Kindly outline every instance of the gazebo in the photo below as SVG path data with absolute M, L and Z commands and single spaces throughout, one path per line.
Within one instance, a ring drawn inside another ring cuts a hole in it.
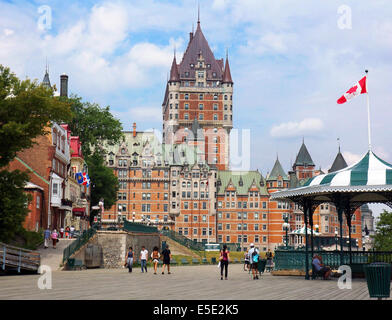
M 331 203 L 335 205 L 337 211 L 340 228 L 340 262 L 342 265 L 343 257 L 343 214 L 345 215 L 349 232 L 349 245 L 350 263 L 352 263 L 351 252 L 351 218 L 356 209 L 362 205 L 368 203 L 381 203 L 389 205 L 392 209 L 392 165 L 382 160 L 370 150 L 358 162 L 350 166 L 340 170 L 326 174 L 322 174 L 309 179 L 303 186 L 296 188 L 276 192 L 271 195 L 271 200 L 290 200 L 302 207 L 304 213 L 305 233 L 305 268 L 306 274 L 305 278 L 309 280 L 309 264 L 308 257 L 309 251 L 307 237 L 308 239 L 308 223 L 310 226 L 310 236 L 311 253 L 313 257 L 313 213 L 318 206 L 323 203 Z

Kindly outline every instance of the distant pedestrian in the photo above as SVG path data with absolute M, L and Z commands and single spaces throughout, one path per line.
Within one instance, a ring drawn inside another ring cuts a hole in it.
M 258 274 L 257 276 L 258 264 L 259 256 L 259 252 L 257 248 L 255 248 L 253 243 L 250 244 L 251 249 L 248 252 L 250 259 L 251 263 L 251 267 L 253 278 L 253 280 L 258 279 L 259 279 Z
M 73 225 L 70 227 L 70 238 L 73 238 L 75 229 Z
M 68 240 L 70 236 L 70 229 L 68 225 L 65 229 L 65 236 Z
M 62 226 L 60 229 L 60 238 L 63 238 L 64 234 L 64 229 Z
M 154 265 L 154 274 L 158 274 L 155 272 L 157 272 L 157 268 L 159 261 L 160 257 L 159 248 L 154 246 L 153 251 L 151 254 L 151 258 Z
M 249 255 L 247 251 L 245 251 L 244 256 L 244 271 L 249 271 L 250 273 L 250 262 Z
M 130 273 L 131 271 L 132 273 L 133 261 L 134 257 L 133 248 L 131 247 L 129 247 L 129 249 L 127 253 L 125 258 L 126 260 L 125 264 L 128 268 Z
M 52 241 L 53 245 L 53 248 L 56 249 L 56 245 L 58 240 L 58 234 L 56 229 L 55 228 L 51 234 Z
M 268 272 L 270 272 L 272 268 L 272 261 L 273 255 L 270 249 L 269 248 L 266 254 L 267 261 L 266 262 L 266 268 Z
M 165 266 L 167 266 L 168 272 L 168 274 L 172 274 L 170 272 L 170 262 L 172 255 L 171 256 L 171 251 L 169 249 L 169 245 L 166 245 L 165 249 L 162 252 L 163 259 L 162 274 L 164 274 Z
M 220 252 L 220 256 L 219 261 L 220 259 L 221 276 L 221 280 L 223 280 L 223 271 L 225 268 L 225 280 L 227 280 L 228 274 L 228 266 L 230 258 L 229 257 L 229 251 L 226 245 L 224 245 L 222 250 Z
M 144 272 L 144 268 L 147 274 L 147 267 L 148 251 L 143 245 L 140 254 L 140 258 L 142 274 Z
M 44 230 L 44 247 L 45 249 L 48 248 L 51 237 L 51 232 L 49 228 L 46 228 L 45 232 Z

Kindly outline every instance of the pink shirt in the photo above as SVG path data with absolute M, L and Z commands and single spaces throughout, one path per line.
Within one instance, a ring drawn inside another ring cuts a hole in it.
M 53 240 L 54 239 L 57 239 L 58 235 L 57 232 L 52 232 L 51 236 Z

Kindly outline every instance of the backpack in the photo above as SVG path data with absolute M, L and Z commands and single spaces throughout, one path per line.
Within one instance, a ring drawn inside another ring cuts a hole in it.
M 256 249 L 254 249 L 254 251 L 252 253 L 252 261 L 255 263 L 257 263 L 259 258 L 259 255 Z

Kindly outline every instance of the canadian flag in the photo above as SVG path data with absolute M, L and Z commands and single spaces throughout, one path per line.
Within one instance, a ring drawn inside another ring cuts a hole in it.
M 367 93 L 366 80 L 366 76 L 365 76 L 360 80 L 352 87 L 341 97 L 337 100 L 338 105 L 339 104 L 342 104 L 346 102 L 356 96 L 360 94 Z

